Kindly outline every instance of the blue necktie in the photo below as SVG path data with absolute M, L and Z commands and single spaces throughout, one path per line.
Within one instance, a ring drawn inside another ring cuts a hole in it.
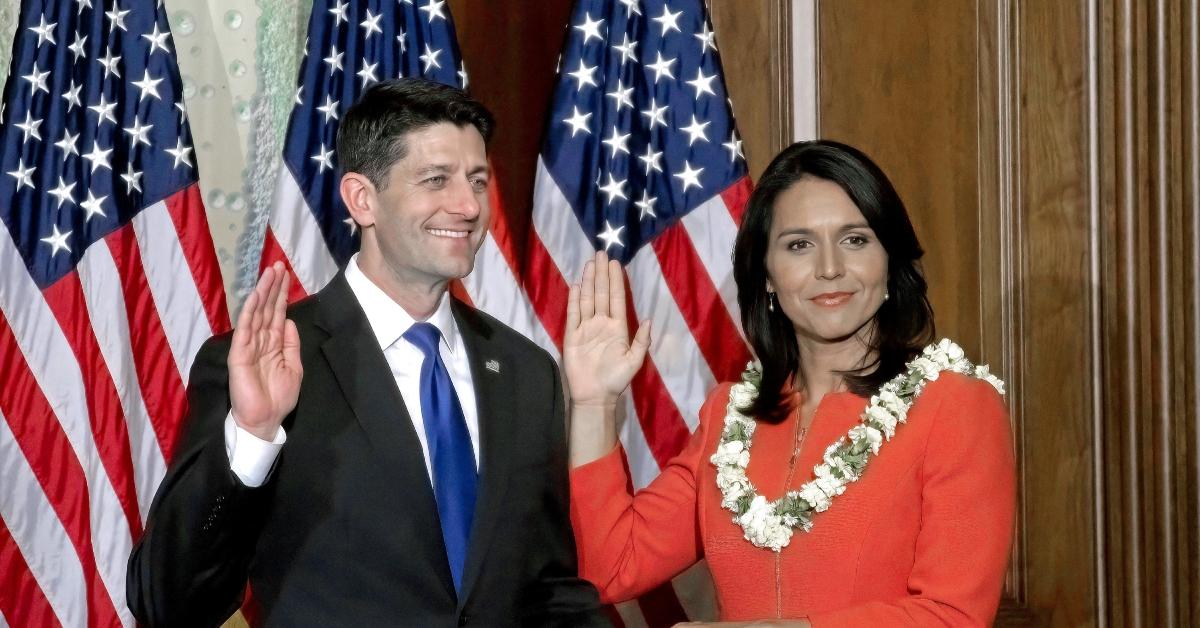
M 421 410 L 431 459 L 433 486 L 448 560 L 456 592 L 461 593 L 461 585 L 476 500 L 477 473 L 472 445 L 463 412 L 448 372 L 439 352 L 440 332 L 433 324 L 418 321 L 402 336 L 425 354 L 420 373 Z

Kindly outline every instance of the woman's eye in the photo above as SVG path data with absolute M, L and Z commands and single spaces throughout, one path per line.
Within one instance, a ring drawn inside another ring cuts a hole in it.
M 861 235 L 853 234 L 849 236 L 844 240 L 847 244 L 856 247 L 860 247 L 865 245 L 868 243 L 868 239 Z
M 804 240 L 794 240 L 796 241 L 789 242 L 786 249 L 793 251 L 809 248 L 812 246 L 811 242 Z

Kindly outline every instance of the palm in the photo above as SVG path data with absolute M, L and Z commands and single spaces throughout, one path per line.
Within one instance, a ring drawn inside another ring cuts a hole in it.
M 602 251 L 585 269 L 581 285 L 572 287 L 569 299 L 567 328 L 564 343 L 564 367 L 573 402 L 585 404 L 614 404 L 642 364 L 649 341 L 649 324 L 643 324 L 631 343 L 625 316 L 626 309 L 623 274 L 618 264 L 609 262 Z
M 303 373 L 299 357 L 299 339 L 294 323 L 286 319 L 287 275 L 279 265 L 265 271 L 254 291 L 247 300 L 239 317 L 228 359 L 230 398 L 235 420 L 245 429 L 265 439 L 272 438 L 283 418 L 295 408 Z

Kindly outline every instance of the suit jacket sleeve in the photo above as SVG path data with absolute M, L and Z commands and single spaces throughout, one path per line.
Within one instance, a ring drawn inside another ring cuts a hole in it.
M 712 392 L 700 412 L 700 425 L 679 454 L 671 459 L 651 484 L 632 496 L 628 489 L 629 480 L 620 446 L 605 457 L 574 469 L 572 473 L 572 516 L 579 539 L 582 575 L 597 585 L 605 602 L 617 602 L 632 599 L 670 579 L 699 560 L 703 553 L 697 513 L 699 467 L 707 460 L 705 445 L 710 424 L 728 397 L 729 386 L 721 386 Z
M 262 525 L 270 482 L 259 488 L 244 487 L 231 470 L 221 426 L 230 409 L 226 360 L 230 338 L 226 335 L 211 339 L 202 346 L 193 366 L 188 389 L 188 416 L 167 472 L 156 493 L 143 536 L 135 546 L 129 559 L 127 575 L 127 604 L 141 623 L 152 626 L 218 626 L 240 606 L 255 542 Z
M 909 595 L 890 602 L 873 602 L 809 617 L 815 628 L 886 625 L 891 626 L 948 626 L 977 627 L 990 626 L 997 610 L 1011 542 L 1015 502 L 1015 467 L 1011 433 L 1006 410 L 997 392 L 983 380 L 962 378 L 963 385 L 950 389 L 947 382 L 926 451 L 922 495 L 922 528 L 917 538 L 915 561 L 908 580 Z
M 547 542 L 546 559 L 541 568 L 541 577 L 522 602 L 525 615 L 522 619 L 522 625 L 575 627 L 612 626 L 603 614 L 596 589 L 587 581 L 579 577 L 575 540 L 569 515 L 570 501 L 570 488 L 567 471 L 568 465 L 565 410 L 560 375 L 554 361 L 547 357 L 553 380 L 553 409 L 550 419 L 551 441 L 553 449 L 552 461 L 554 470 L 549 495 L 552 503 L 547 504 L 545 516 L 550 520 L 554 534 Z

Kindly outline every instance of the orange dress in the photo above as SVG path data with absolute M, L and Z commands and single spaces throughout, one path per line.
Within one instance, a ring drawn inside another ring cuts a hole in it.
M 648 487 L 630 496 L 620 449 L 571 472 L 571 499 L 581 575 L 593 582 L 607 601 L 630 600 L 706 557 L 715 582 L 722 620 L 808 617 L 816 628 L 835 626 L 989 626 L 997 610 L 1011 541 L 1015 498 L 1015 471 L 1010 427 L 1001 396 L 985 381 L 947 372 L 927 386 L 890 442 L 869 463 L 861 479 L 834 498 L 829 510 L 815 515 L 811 533 L 798 530 L 780 554 L 750 545 L 728 511 L 722 509 L 713 465 L 709 462 L 722 428 L 730 386 L 724 383 L 712 392 L 700 412 L 700 425 L 685 447 Z M 796 413 L 779 425 L 760 423 L 755 431 L 747 474 L 761 495 L 773 500 L 809 481 L 826 447 L 858 422 L 868 400 L 850 393 L 834 393 L 822 398 L 796 459 L 793 478 L 785 484 L 796 439 Z

